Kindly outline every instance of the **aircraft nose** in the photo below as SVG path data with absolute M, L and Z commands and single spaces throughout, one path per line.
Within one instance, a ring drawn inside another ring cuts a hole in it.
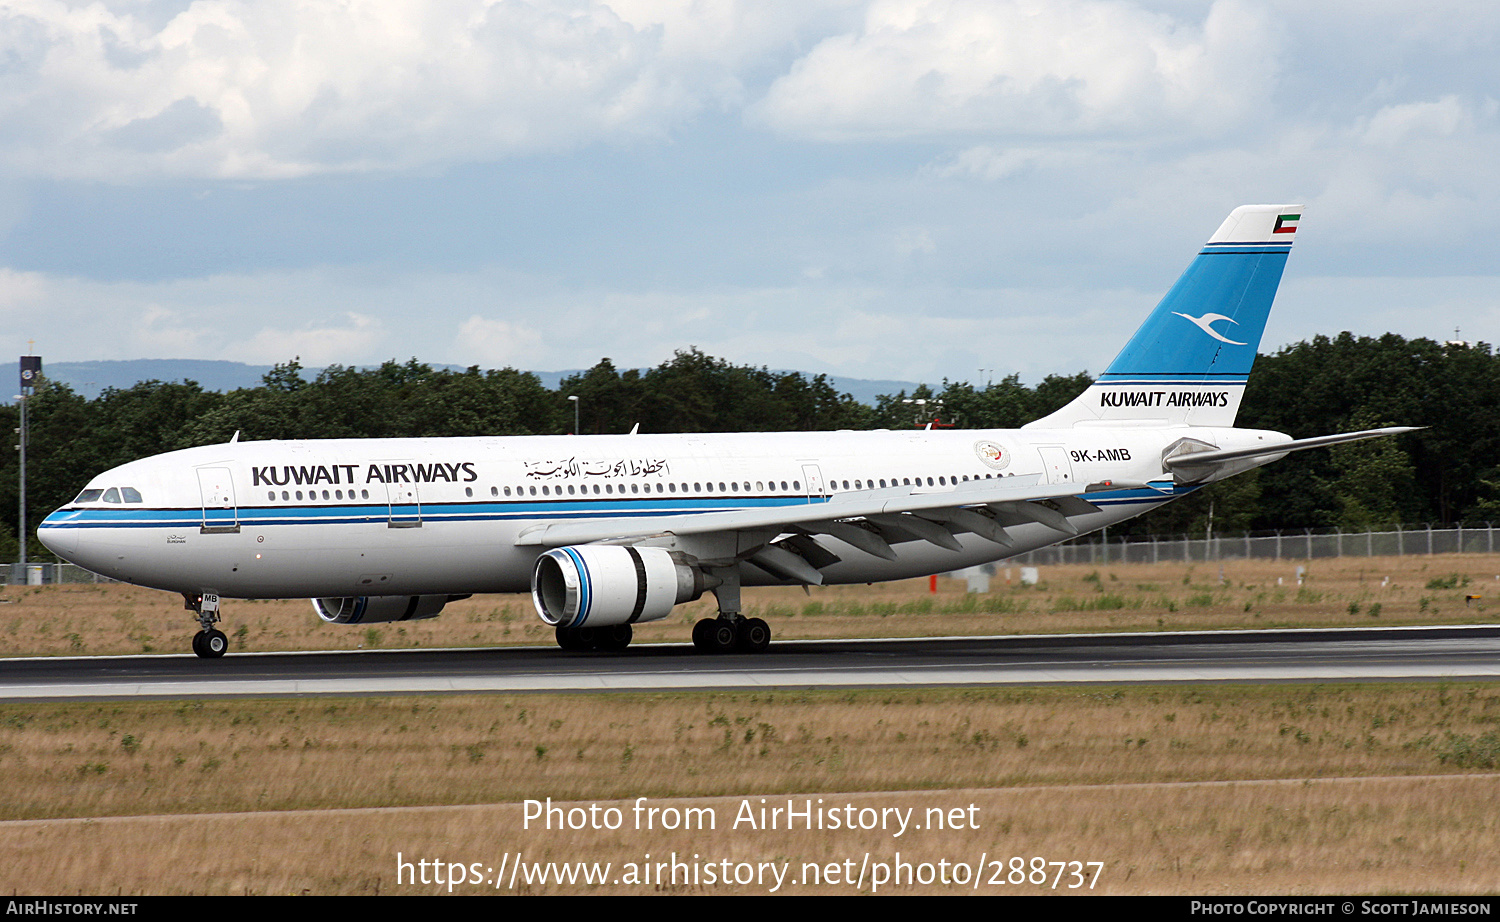
M 76 517 L 76 512 L 60 509 L 47 516 L 38 527 L 37 532 L 38 539 L 51 551 L 56 555 L 72 562 L 77 552 L 79 529 L 67 525 Z

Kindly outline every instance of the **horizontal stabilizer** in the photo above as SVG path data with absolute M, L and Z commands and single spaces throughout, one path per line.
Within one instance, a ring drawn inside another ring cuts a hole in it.
M 1239 449 L 1191 451 L 1164 459 L 1163 464 L 1175 474 L 1184 475 L 1196 480 L 1220 465 L 1235 461 L 1260 458 L 1277 458 L 1291 452 L 1417 431 L 1426 427 L 1386 427 L 1383 428 L 1323 436 Z

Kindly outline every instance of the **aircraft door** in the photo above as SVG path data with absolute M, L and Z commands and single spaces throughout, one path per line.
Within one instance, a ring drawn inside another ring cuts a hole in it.
M 1052 446 L 1041 446 L 1039 450 L 1043 464 L 1043 471 L 1049 484 L 1073 483 L 1073 475 L 1069 453 L 1065 446 L 1056 445 Z
M 392 475 L 386 486 L 389 508 L 388 526 L 394 528 L 421 527 L 422 523 L 420 500 L 417 483 L 403 480 L 412 466 L 405 462 L 380 462 L 379 466 L 385 470 L 391 471 Z
M 237 508 L 230 470 L 226 467 L 197 468 L 203 511 L 201 533 L 237 533 L 239 529 L 237 515 Z
M 827 496 L 825 484 L 818 464 L 803 463 L 802 468 L 810 503 Z

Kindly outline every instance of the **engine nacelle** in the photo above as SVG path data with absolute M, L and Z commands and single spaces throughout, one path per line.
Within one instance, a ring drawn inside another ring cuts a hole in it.
M 377 623 L 429 619 L 437 616 L 448 602 L 465 596 L 435 595 L 417 596 L 336 597 L 312 599 L 317 615 L 326 622 L 340 624 Z
M 711 584 L 702 572 L 687 563 L 684 554 L 662 548 L 600 545 L 562 547 L 542 554 L 536 562 L 532 579 L 532 597 L 538 614 L 545 623 L 562 628 L 597 627 L 648 622 L 665 618 L 676 604 L 697 599 Z

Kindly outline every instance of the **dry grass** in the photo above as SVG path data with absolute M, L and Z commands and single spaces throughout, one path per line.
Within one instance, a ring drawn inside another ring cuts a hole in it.
M 1104 862 L 1096 893 L 1492 893 L 1500 888 L 1500 810 L 1493 801 L 1500 763 L 1500 687 L 1464 685 L 894 691 L 581 696 L 562 695 L 0 705 L 1 889 L 15 893 L 435 893 L 446 887 L 397 881 L 397 858 L 493 866 L 516 852 L 533 861 L 637 862 L 698 855 L 701 861 L 808 862 L 947 862 L 1026 858 Z M 1458 556 L 1317 561 L 1300 588 L 1291 562 L 1180 565 L 1043 568 L 1041 587 L 1006 586 L 1002 572 L 989 595 L 969 595 L 952 579 L 930 596 L 925 581 L 814 590 L 750 590 L 746 602 L 785 638 L 1464 623 L 1492 620 L 1467 594 L 1494 595 L 1500 557 Z M 124 586 L 10 587 L 0 608 L 0 639 L 9 654 L 184 652 L 194 624 L 172 596 Z M 332 649 L 551 642 L 523 596 L 460 601 L 434 621 L 351 629 L 319 623 L 305 602 L 230 602 L 225 626 L 238 650 Z M 860 806 L 975 810 L 979 829 L 910 832 L 729 829 L 741 800 L 779 802 L 789 797 Z M 687 832 L 522 829 L 520 801 L 545 797 L 588 805 L 709 806 L 718 814 L 716 830 Z M 767 886 L 552 885 L 523 892 L 765 892 Z M 638 631 L 640 640 L 687 640 L 687 624 L 711 610 L 706 601 Z M 991 886 L 992 864 L 978 892 L 1051 892 L 1034 884 Z M 891 892 L 956 892 L 951 884 L 888 887 Z M 853 892 L 842 882 L 820 892 Z
M 1493 892 L 1500 883 L 1500 816 L 1493 799 L 1500 759 L 1500 687 L 1469 685 L 892 691 L 691 695 L 513 696 L 0 706 L 0 778 L 9 792 L 0 829 L 0 889 L 26 893 L 439 892 L 444 887 L 397 884 L 396 856 L 497 867 L 502 855 L 520 852 L 529 860 L 625 862 L 697 854 L 704 860 L 819 862 L 852 860 L 977 861 L 980 855 L 1105 862 L 1097 892 Z M 730 828 L 741 798 L 780 804 L 789 796 L 882 808 L 976 808 L 977 829 L 908 832 L 803 830 L 762 832 Z M 714 806 L 719 820 L 713 833 L 522 829 L 520 801 L 545 798 L 589 804 L 646 797 L 659 806 Z M 528 892 L 654 891 L 645 885 L 586 889 L 552 885 Z M 751 886 L 696 888 L 710 892 L 764 892 Z M 1031 884 L 980 891 L 1044 891 Z M 900 892 L 952 891 L 937 883 Z
M 498 868 L 507 854 L 535 862 L 611 861 L 613 878 L 629 871 L 625 864 L 697 858 L 698 862 L 788 862 L 795 881 L 804 863 L 881 862 L 978 862 L 985 857 L 980 887 L 905 883 L 884 888 L 885 893 L 977 893 L 993 895 L 1089 892 L 1100 894 L 1493 894 L 1500 886 L 1494 813 L 1470 809 L 1490 796 L 1498 778 L 1485 776 L 1151 786 L 986 789 L 842 795 L 833 802 L 880 808 L 977 808 L 980 829 L 893 837 L 885 832 L 751 832 L 729 828 L 740 798 L 662 801 L 662 806 L 713 808 L 720 819 L 716 831 L 607 833 L 523 830 L 520 804 L 375 811 L 182 816 L 0 825 L 0 841 L 9 860 L 0 881 L 8 892 L 103 894 L 434 894 L 450 892 L 447 886 L 398 880 L 397 858 Z M 453 893 L 767 893 L 772 885 L 694 885 L 685 877 L 674 884 L 540 885 L 492 886 L 493 872 L 482 885 L 459 885 Z M 1031 858 L 1104 863 L 1094 888 L 993 882 L 998 867 L 1005 881 L 1012 856 Z M 868 877 L 863 889 L 850 884 L 782 886 L 781 893 L 871 893 Z M 629 817 L 630 801 L 582 803 L 618 807 Z
M 851 637 L 1484 623 L 1500 598 L 1500 555 L 1444 555 L 1430 557 L 1365 558 L 1307 561 L 1234 561 L 1223 563 L 1043 567 L 1039 587 L 1019 586 L 1019 568 L 1002 569 L 989 594 L 968 595 L 961 580 L 939 579 L 939 593 L 929 594 L 927 580 L 812 589 L 772 588 L 746 590 L 746 610 L 769 621 L 782 639 Z M 116 584 L 5 588 L 0 607 L 0 649 L 10 656 L 185 652 L 197 625 L 173 595 Z M 223 625 L 234 650 L 262 651 L 463 646 L 552 643 L 552 631 L 538 620 L 527 596 L 482 596 L 451 604 L 438 619 L 419 622 L 350 627 L 321 623 L 307 601 L 228 601 Z M 711 595 L 697 603 L 681 607 L 665 621 L 636 629 L 641 642 L 687 642 L 691 622 L 714 612 Z M 1308 569 L 1305 583 L 1297 585 L 1297 566 Z M 1475 605 L 1465 604 L 1471 593 L 1483 596 Z

